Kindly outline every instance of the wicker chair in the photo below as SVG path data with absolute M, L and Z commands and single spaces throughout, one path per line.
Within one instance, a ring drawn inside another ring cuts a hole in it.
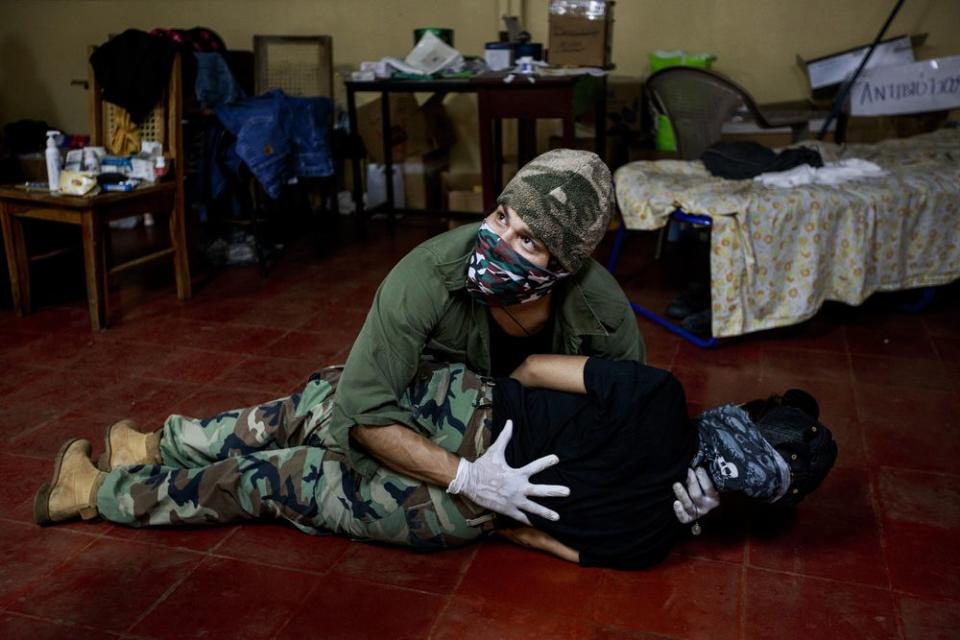
M 747 91 L 731 80 L 720 74 L 702 69 L 689 67 L 672 67 L 656 72 L 647 79 L 645 90 L 654 110 L 668 117 L 674 130 L 679 158 L 687 160 L 698 159 L 707 147 L 720 140 L 722 125 L 737 111 L 744 107 L 748 110 L 761 128 L 791 127 L 793 134 L 793 141 L 797 141 L 808 124 L 810 114 L 791 112 L 780 114 L 762 111 Z

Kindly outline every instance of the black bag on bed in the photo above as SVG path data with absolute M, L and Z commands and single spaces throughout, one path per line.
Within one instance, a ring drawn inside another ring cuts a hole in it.
M 823 167 L 823 161 L 818 151 L 804 147 L 789 148 L 778 154 L 772 150 L 756 142 L 738 141 L 736 142 L 718 142 L 707 148 L 701 156 L 701 160 L 712 175 L 729 179 L 749 179 L 763 173 L 784 171 L 803 164 L 808 164 L 814 167 Z

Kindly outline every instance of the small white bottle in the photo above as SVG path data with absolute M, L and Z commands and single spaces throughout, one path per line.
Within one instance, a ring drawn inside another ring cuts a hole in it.
M 60 131 L 50 130 L 46 132 L 47 140 L 45 154 L 46 166 L 48 178 L 49 189 L 52 193 L 59 191 L 60 166 L 60 153 L 55 137 L 60 135 Z

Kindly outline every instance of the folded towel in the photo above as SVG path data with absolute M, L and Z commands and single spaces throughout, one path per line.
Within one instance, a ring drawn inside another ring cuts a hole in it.
M 808 165 L 802 165 L 786 171 L 765 173 L 755 177 L 754 180 L 768 187 L 775 188 L 787 188 L 809 184 L 835 185 L 852 180 L 885 176 L 889 173 L 874 163 L 856 158 L 852 158 L 841 161 L 826 163 L 820 168 L 815 168 Z

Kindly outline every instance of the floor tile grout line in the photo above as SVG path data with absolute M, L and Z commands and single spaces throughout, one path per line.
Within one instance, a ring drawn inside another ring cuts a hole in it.
M 98 533 L 90 533 L 80 530 L 62 527 L 53 526 L 49 527 L 42 527 L 44 528 L 71 534 L 79 535 L 96 539 L 100 538 L 104 534 Z M 34 528 L 40 528 L 40 526 L 31 521 L 26 521 L 8 517 L 0 516 L 0 522 L 19 525 Z
M 312 595 L 322 587 L 322 581 L 318 581 L 314 586 L 308 589 L 306 593 L 293 609 L 291 613 L 277 628 L 270 636 L 271 640 L 278 638 L 294 619 L 310 598 Z
M 448 594 L 445 594 L 443 603 L 431 623 L 426 635 L 427 640 L 433 640 L 439 624 L 441 620 L 450 607 L 455 595 L 455 591 Z
M 907 467 L 892 465 L 881 464 L 873 466 L 875 469 L 881 471 L 907 472 L 932 476 L 948 479 L 955 479 L 960 480 L 960 473 L 928 469 L 923 469 L 912 467 Z
M 738 606 L 738 639 L 745 640 L 746 629 L 747 603 L 747 580 L 748 566 L 745 561 L 741 567 L 738 594 L 739 595 Z
M 436 591 L 430 591 L 402 585 L 373 580 L 354 574 L 339 574 L 341 577 L 367 585 L 370 585 L 425 595 L 437 596 L 452 595 L 452 594 L 439 593 Z M 331 566 L 330 573 L 336 573 L 335 568 Z M 317 575 L 323 575 L 318 573 Z
M 4 602 L 12 602 L 18 597 L 29 594 L 41 585 L 45 576 L 53 575 L 60 572 L 64 567 L 78 558 L 87 551 L 101 539 L 99 535 L 91 538 L 80 548 L 64 557 L 47 572 L 44 575 L 38 576 L 36 580 L 25 585 L 5 595 L 3 599 Z
M 902 589 L 894 588 L 890 590 L 893 595 L 900 597 L 904 596 L 929 602 L 946 603 L 960 605 L 960 593 L 956 597 L 952 597 L 941 595 L 932 596 L 932 595 L 909 591 Z
M 889 590 L 894 601 L 894 608 L 895 622 L 900 639 L 905 638 L 905 630 L 901 612 L 899 599 L 893 596 L 893 581 L 884 519 L 885 507 L 879 486 L 878 470 L 875 466 L 866 470 L 870 481 L 870 496 L 874 514 L 874 519 L 882 555 L 884 568 Z M 861 437 L 863 441 L 864 451 L 866 452 L 866 430 L 861 428 Z
M 883 560 L 883 570 L 886 578 L 888 591 L 893 587 L 883 519 L 883 505 L 879 493 L 877 473 L 874 465 L 867 465 L 866 471 L 868 480 L 869 494 L 868 498 L 872 509 L 874 521 Z M 857 382 L 852 363 L 852 354 L 849 355 L 850 363 L 848 369 L 854 394 L 854 406 L 860 426 L 860 444 L 865 456 L 869 460 L 870 456 L 866 433 L 867 429 L 860 419 L 859 405 L 856 401 L 856 386 Z M 899 612 L 897 612 L 898 628 L 901 624 Z
M 230 531 L 218 541 L 218 542 L 208 549 L 206 551 L 207 554 L 213 556 L 219 547 L 223 545 L 229 540 L 236 535 L 240 528 L 240 526 L 234 526 L 231 531 Z
M 746 566 L 751 570 L 755 570 L 767 573 L 798 578 L 851 586 L 877 591 L 894 592 L 891 587 L 873 585 L 861 582 L 846 580 L 825 576 L 771 568 L 760 565 L 752 564 Z
M 304 569 L 273 563 L 266 561 L 257 559 L 241 558 L 231 555 L 226 555 L 222 553 L 217 553 L 210 550 L 203 554 L 212 559 L 234 561 L 269 568 L 282 570 L 304 575 L 321 576 L 331 571 L 331 568 L 323 569 Z
M 162 594 L 137 617 L 134 620 L 131 624 L 126 627 L 124 633 L 133 634 L 132 630 L 163 603 L 207 561 L 207 557 L 201 557 L 185 574 L 178 579 L 173 581 Z
M 449 608 L 454 597 L 456 596 L 463 581 L 470 568 L 476 560 L 480 546 L 475 544 L 469 559 L 461 566 L 458 578 L 452 588 L 450 593 L 446 594 L 446 599 L 434 619 L 427 634 L 427 638 L 433 638 L 440 620 Z
M 119 638 L 123 638 L 125 634 L 106 630 L 88 624 L 84 624 L 69 622 L 59 618 L 53 618 L 26 613 L 13 610 L 4 607 L 0 607 L 0 612 L 17 617 L 44 622 L 67 629 L 96 631 L 98 633 L 104 633 Z

